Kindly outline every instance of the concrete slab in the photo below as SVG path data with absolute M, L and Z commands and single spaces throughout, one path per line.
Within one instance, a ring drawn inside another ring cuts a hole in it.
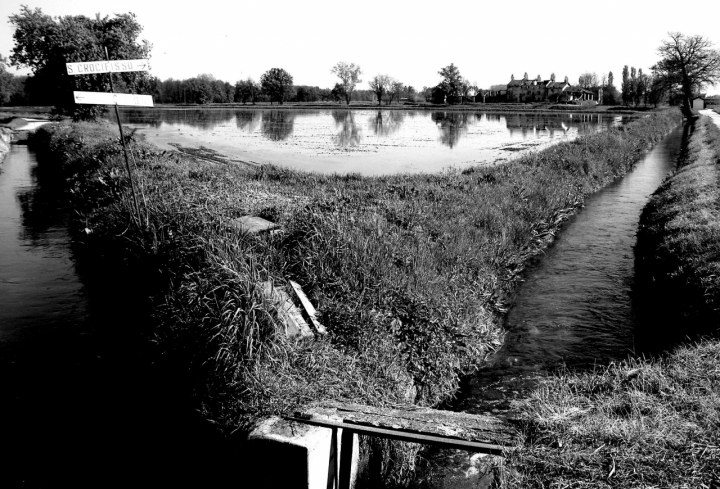
M 252 488 L 325 489 L 339 488 L 339 463 L 342 453 L 342 431 L 302 424 L 276 417 L 272 417 L 260 424 L 250 435 L 243 451 L 243 466 L 248 476 L 243 482 L 243 487 Z M 356 436 L 351 450 L 355 470 L 351 475 L 350 488 L 354 487 L 357 473 L 357 462 L 360 455 Z
M 251 216 L 247 215 L 230 221 L 230 225 L 238 231 L 249 234 L 256 234 L 268 232 L 280 228 L 277 224 L 256 216 Z

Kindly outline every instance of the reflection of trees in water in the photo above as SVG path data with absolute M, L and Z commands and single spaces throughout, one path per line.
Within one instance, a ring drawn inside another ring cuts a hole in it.
M 333 110 L 331 114 L 334 120 L 339 131 L 334 138 L 335 144 L 340 147 L 354 147 L 359 145 L 362 138 L 362 134 L 354 119 L 354 115 L 352 111 L 348 110 Z
M 274 141 L 282 141 L 289 137 L 293 132 L 294 128 L 295 112 L 278 110 L 273 110 L 269 111 L 263 111 L 261 129 L 262 134 L 268 139 Z
M 401 127 L 407 113 L 400 111 L 385 111 L 379 110 L 374 118 L 370 119 L 369 127 L 373 131 L 375 135 L 382 137 L 386 137 L 396 132 Z
M 580 134 L 585 133 L 594 132 L 602 127 L 608 126 L 612 123 L 601 115 L 593 114 L 571 114 L 567 113 L 559 114 L 526 114 L 519 113 L 506 115 L 506 124 L 511 136 L 519 132 L 525 137 L 537 131 L 548 131 L 552 137 L 556 131 L 565 133 L 571 128 L 576 128 Z
M 440 141 L 451 148 L 458 144 L 460 137 L 466 133 L 470 124 L 471 119 L 474 119 L 474 115 L 463 112 L 432 112 L 431 118 L 440 131 Z
M 258 111 L 238 111 L 235 115 L 237 128 L 244 131 L 250 133 L 254 132 L 258 125 L 261 121 L 262 117 L 262 112 Z
M 53 237 L 48 233 L 52 228 L 66 223 L 66 210 L 57 203 L 62 201 L 63 190 L 56 165 L 36 165 L 31 170 L 32 179 L 35 184 L 18 190 L 16 197 L 22 210 L 21 219 L 21 240 L 30 242 L 34 246 L 45 246 L 52 245 L 49 240 Z M 42 157 L 50 159 L 47 155 Z
M 235 114 L 232 110 L 204 109 L 202 110 L 154 110 L 150 111 L 142 110 L 123 110 L 121 116 L 121 120 L 128 123 L 147 124 L 153 127 L 160 127 L 163 123 L 180 124 L 195 128 L 206 130 L 211 130 L 220 124 L 227 123 L 234 118 Z

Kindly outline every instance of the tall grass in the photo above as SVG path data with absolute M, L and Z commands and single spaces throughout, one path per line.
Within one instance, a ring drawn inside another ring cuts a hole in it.
M 500 166 L 431 174 L 366 177 L 355 175 L 321 175 L 269 166 L 249 167 L 195 160 L 188 156 L 165 152 L 137 140 L 129 141 L 136 160 L 137 184 L 142 191 L 141 220 L 129 219 L 132 207 L 116 132 L 108 125 L 57 124 L 39 129 L 31 143 L 42 153 L 41 164 L 56 167 L 68 185 L 70 199 L 78 215 L 76 236 L 91 248 L 125 261 L 138 277 L 138 291 L 153 297 L 155 328 L 149 332 L 161 355 L 192 371 L 206 416 L 229 430 L 249 426 L 260 416 L 288 412 L 318 400 L 349 400 L 377 405 L 436 404 L 456 392 L 461 374 L 479 364 L 502 342 L 501 319 L 507 307 L 506 301 L 528 259 L 543 250 L 566 218 L 581 206 L 585 197 L 626 173 L 647 149 L 681 121 L 677 110 L 654 113 L 628 125 L 558 145 Z M 300 283 L 315 306 L 329 332 L 327 338 L 299 342 L 285 338 L 276 313 L 260 292 L 258 283 L 270 280 L 282 286 L 288 278 Z M 281 223 L 285 232 L 270 236 L 239 236 L 228 221 L 248 213 Z

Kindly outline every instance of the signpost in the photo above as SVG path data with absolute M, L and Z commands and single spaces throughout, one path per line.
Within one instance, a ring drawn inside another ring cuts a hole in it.
M 105 73 L 109 74 L 111 93 L 74 91 L 74 99 L 76 104 L 114 105 L 128 174 L 130 182 L 135 210 L 139 224 L 140 220 L 140 211 L 132 173 L 129 163 L 128 153 L 124 136 L 123 128 L 119 116 L 118 105 L 127 106 L 138 106 L 153 107 L 152 95 L 126 94 L 115 94 L 114 90 L 112 73 L 125 72 L 149 71 L 149 59 L 127 60 L 110 60 L 107 48 L 105 49 L 107 60 L 103 61 L 66 63 L 68 75 L 85 75 Z
M 149 59 L 138 59 L 136 60 L 96 61 L 90 62 L 80 62 L 66 63 L 68 75 L 83 75 L 105 73 L 134 72 L 141 71 L 149 71 Z
M 121 94 L 98 92 L 73 91 L 76 104 L 118 105 L 123 106 L 154 107 L 152 96 L 148 95 L 128 94 Z

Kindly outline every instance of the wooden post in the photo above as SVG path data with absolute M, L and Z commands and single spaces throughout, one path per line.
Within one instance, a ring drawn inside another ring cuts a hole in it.
M 139 223 L 141 222 L 141 216 L 137 196 L 134 184 L 132 171 L 129 163 L 129 159 L 123 130 L 119 115 L 117 104 L 114 105 L 114 106 L 122 144 L 127 171 L 130 182 L 132 194 L 136 215 Z M 110 85 L 112 94 L 114 92 L 112 72 L 109 72 Z M 109 62 L 110 60 L 107 48 L 105 46 L 106 57 Z

